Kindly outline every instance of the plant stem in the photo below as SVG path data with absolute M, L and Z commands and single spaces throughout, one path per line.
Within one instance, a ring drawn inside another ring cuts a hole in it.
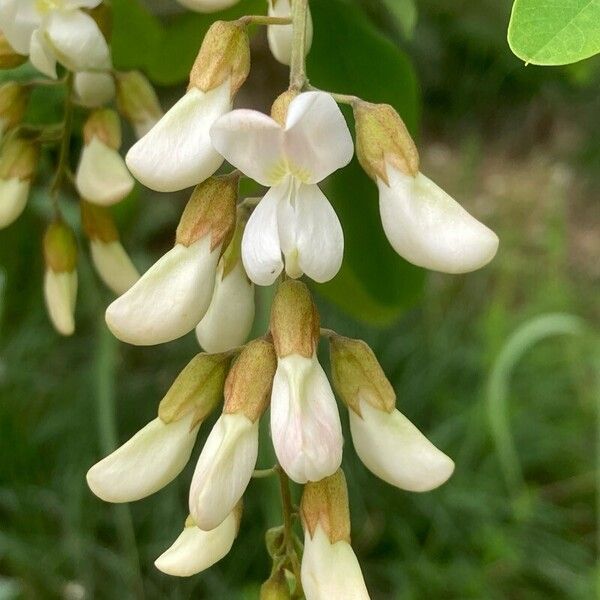
M 353 95 L 345 94 L 330 92 L 326 92 L 338 103 L 343 104 L 354 105 L 362 100 L 358 97 Z M 311 91 L 323 91 L 318 88 L 312 85 L 306 84 L 304 89 Z
M 298 91 L 302 90 L 307 81 L 305 61 L 306 57 L 306 35 L 308 11 L 308 0 L 294 0 L 292 7 L 293 38 L 290 71 L 290 88 Z
M 246 25 L 248 24 L 261 25 L 288 25 L 292 23 L 292 19 L 287 17 L 272 17 L 264 15 L 247 15 L 240 18 L 238 21 Z

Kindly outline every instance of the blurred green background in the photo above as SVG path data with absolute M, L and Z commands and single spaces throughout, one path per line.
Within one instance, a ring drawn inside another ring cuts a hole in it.
M 457 463 L 455 476 L 442 488 L 420 496 L 396 490 L 377 480 L 359 462 L 348 439 L 343 460 L 350 489 L 354 545 L 373 599 L 588 599 L 600 597 L 598 556 L 600 352 L 597 335 L 600 312 L 600 62 L 597 58 L 562 68 L 525 67 L 510 51 L 505 39 L 511 3 L 506 0 L 438 2 L 434 0 L 312 0 L 315 36 L 308 74 L 317 86 L 395 104 L 419 141 L 423 170 L 501 236 L 501 249 L 492 265 L 465 277 L 428 274 L 407 265 L 389 249 L 378 222 L 375 189 L 354 165 L 328 182 L 327 192 L 342 220 L 347 242 L 343 271 L 334 283 L 316 287 L 323 325 L 371 343 L 397 391 L 399 408 Z M 211 423 L 205 425 L 189 468 L 172 484 L 152 497 L 129 506 L 107 506 L 89 492 L 84 479 L 88 467 L 154 417 L 159 400 L 182 367 L 198 351 L 194 336 L 155 348 L 135 348 L 117 342 L 107 332 L 101 315 L 110 298 L 94 275 L 82 250 L 76 336 L 61 340 L 50 327 L 43 308 L 40 240 L 48 212 L 42 176 L 29 209 L 16 225 L 0 233 L 0 600 L 22 598 L 211 598 L 227 600 L 254 598 L 270 567 L 263 543 L 264 530 L 281 522 L 276 481 L 258 480 L 250 484 L 241 532 L 231 553 L 213 569 L 185 581 L 162 575 L 152 561 L 177 537 L 185 518 L 191 469 Z M 115 13 L 113 48 L 117 68 L 143 68 L 156 83 L 166 108 L 182 93 L 185 77 L 211 18 L 182 12 L 169 0 L 148 3 L 154 16 L 135 0 L 112 0 Z M 140 267 L 146 267 L 169 247 L 185 195 L 159 195 L 140 189 L 116 210 L 125 244 Z M 253 37 L 253 71 L 237 103 L 265 110 L 285 86 L 286 71 L 269 56 L 263 30 Z M 32 109 L 32 119 L 52 121 L 59 99 L 40 95 Z M 270 291 L 260 292 L 256 332 L 265 331 Z M 261 0 L 247 0 L 226 13 L 231 16 L 262 10 Z M 260 467 L 273 464 L 267 432 L 263 432 Z M 64 211 L 76 219 L 76 203 L 64 198 Z M 328 362 L 325 342 L 321 361 Z

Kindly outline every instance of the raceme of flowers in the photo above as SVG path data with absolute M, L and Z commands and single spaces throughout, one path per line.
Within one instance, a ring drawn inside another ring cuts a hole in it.
M 167 343 L 194 331 L 203 350 L 183 369 L 159 404 L 156 417 L 128 441 L 92 467 L 86 476 L 90 488 L 102 500 L 119 503 L 143 499 L 172 482 L 187 465 L 201 428 L 213 423 L 199 456 L 189 489 L 189 515 L 173 544 L 156 561 L 157 569 L 175 576 L 191 576 L 208 568 L 229 553 L 243 523 L 243 497 L 257 469 L 260 418 L 268 418 L 277 465 L 265 472 L 304 486 L 299 514 L 304 536 L 304 552 L 290 527 L 273 528 L 267 537 L 274 568 L 261 593 L 266 598 L 304 597 L 308 599 L 369 598 L 351 542 L 348 495 L 341 464 L 345 444 L 336 396 L 348 411 L 352 446 L 364 465 L 379 478 L 406 492 L 427 492 L 445 483 L 454 471 L 454 462 L 434 445 L 396 407 L 396 395 L 372 350 L 364 343 L 321 328 L 318 311 L 303 276 L 321 284 L 336 277 L 344 257 L 343 227 L 320 185 L 329 175 L 349 164 L 354 154 L 378 189 L 382 226 L 391 245 L 405 260 L 434 271 L 463 274 L 486 265 L 498 249 L 498 237 L 420 171 L 418 151 L 399 114 L 390 106 L 312 89 L 305 79 L 297 84 L 297 66 L 312 39 L 312 20 L 305 0 L 266 0 L 266 16 L 214 22 L 205 36 L 184 95 L 164 114 L 150 82 L 139 72 L 114 72 L 103 30 L 103 3 L 99 0 L 0 0 L 0 66 L 12 69 L 28 59 L 43 74 L 68 88 L 64 122 L 44 130 L 23 123 L 32 86 L 11 81 L 0 86 L 0 229 L 13 223 L 25 209 L 44 144 L 56 144 L 60 159 L 48 193 L 54 213 L 44 236 L 44 294 L 49 317 L 58 333 L 71 336 L 75 329 L 78 247 L 76 230 L 62 215 L 60 191 L 73 188 L 79 201 L 82 234 L 88 239 L 90 259 L 103 283 L 118 296 L 105 312 L 108 329 L 121 341 L 141 346 Z M 194 187 L 176 228 L 174 245 L 141 275 L 124 249 L 110 209 L 131 194 L 135 180 L 161 193 Z M 232 106 L 251 70 L 248 23 L 267 24 L 267 39 L 275 60 L 292 67 L 291 86 L 274 101 L 270 115 Z M 276 284 L 267 333 L 248 342 L 255 316 L 255 287 Z M 233 6 L 236 0 L 179 0 L 187 8 L 208 13 Z M 69 155 L 74 111 L 84 114 L 80 152 L 74 161 Z M 244 176 L 267 188 L 262 198 L 239 198 L 239 183 Z M 122 158 L 122 119 L 128 122 L 138 139 Z M 317 351 L 323 337 L 329 338 L 330 378 L 320 364 Z M 356 133 L 354 142 L 338 102 L 351 105 Z M 235 169 L 218 173 L 226 160 Z

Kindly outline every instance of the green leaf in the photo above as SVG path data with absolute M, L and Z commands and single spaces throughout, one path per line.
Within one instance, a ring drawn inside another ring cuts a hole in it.
M 542 65 L 564 65 L 582 60 L 600 52 L 600 0 L 516 0 L 514 4 L 508 30 L 508 42 L 513 52 L 527 63 Z
M 379 216 L 377 187 L 362 170 L 355 159 L 350 165 L 334 174 L 327 183 L 326 192 L 340 218 L 345 236 L 345 255 L 341 271 L 334 280 L 318 287 L 319 292 L 355 318 L 376 325 L 386 325 L 394 321 L 418 298 L 423 286 L 424 272 L 406 262 L 394 252 L 384 235 Z M 416 78 L 409 60 L 394 44 L 380 34 L 358 8 L 338 0 L 316 0 L 311 5 L 315 26 L 314 40 L 308 63 L 308 73 L 313 84 L 322 89 L 353 94 L 370 101 L 391 104 L 397 109 L 414 135 L 417 126 L 419 106 Z

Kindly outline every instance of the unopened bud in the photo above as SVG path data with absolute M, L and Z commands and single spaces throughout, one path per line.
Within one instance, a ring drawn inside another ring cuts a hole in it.
M 343 472 L 340 468 L 336 473 L 317 482 L 309 482 L 305 485 L 301 501 L 300 512 L 304 529 L 313 537 L 317 526 L 320 525 L 332 545 L 341 540 L 350 543 L 350 521 L 348 495 L 345 477 Z
M 296 89 L 288 89 L 276 98 L 271 107 L 271 116 L 280 126 L 285 127 L 288 109 L 290 104 L 299 93 Z
M 310 292 L 305 284 L 296 280 L 287 280 L 280 284 L 272 304 L 270 322 L 270 329 L 278 358 L 284 358 L 289 355 L 296 354 L 308 358 L 312 357 L 316 349 L 320 333 L 320 322 L 318 313 Z
M 150 81 L 139 71 L 116 73 L 117 91 L 117 105 L 120 112 L 133 126 L 138 137 L 142 137 L 164 116 L 156 93 Z
M 362 167 L 373 180 L 380 179 L 389 184 L 386 161 L 406 175 L 416 176 L 419 170 L 419 154 L 412 138 L 400 116 L 392 106 L 385 104 L 376 104 L 360 101 L 354 105 L 354 115 L 356 126 L 356 153 Z
M 241 413 L 248 417 L 252 422 L 256 422 L 262 415 L 268 406 L 273 380 L 277 366 L 277 361 L 274 348 L 271 343 L 261 339 L 257 339 L 246 345 L 232 367 L 227 377 L 224 390 L 225 400 L 223 412 L 226 414 Z
M 71 272 L 75 270 L 77 262 L 77 244 L 75 236 L 71 228 L 62 221 L 58 220 L 50 224 L 45 233 L 43 243 L 45 262 L 47 267 L 56 273 L 67 272 Z
M 371 348 L 363 341 L 349 338 L 335 334 L 330 339 L 330 353 L 332 382 L 336 392 L 343 402 L 357 414 L 361 416 L 360 405 L 360 399 L 367 401 L 374 407 L 385 412 L 391 412 L 395 409 L 396 396 L 394 391 Z
M 27 56 L 16 53 L 3 34 L 0 32 L 0 69 L 13 69 L 23 64 L 28 60 Z
M 231 79 L 231 96 L 235 94 L 243 84 L 250 72 L 250 50 L 248 36 L 244 25 L 238 22 L 217 21 L 211 25 L 205 36 L 201 48 L 190 73 L 190 85 L 205 92 L 218 87 L 229 78 Z
M 83 129 L 84 143 L 89 146 L 95 136 L 102 142 L 111 149 L 116 150 L 120 148 L 122 142 L 121 133 L 121 126 L 119 118 L 116 112 L 110 109 L 102 109 L 92 112 L 85 124 Z
M 5 141 L 0 152 L 0 180 L 6 180 L 16 178 L 22 181 L 30 181 L 32 178 L 38 163 L 39 155 L 39 149 L 37 145 L 30 141 L 16 137 L 12 137 Z
M 97 240 L 104 243 L 109 243 L 119 239 L 119 234 L 109 211 L 105 208 L 82 200 L 81 205 L 82 226 L 88 238 L 91 242 Z
M 238 177 L 211 177 L 196 187 L 182 214 L 176 233 L 176 243 L 189 247 L 200 239 L 209 234 L 211 235 L 211 251 L 220 245 L 225 249 L 230 241 L 235 229 L 236 215 L 236 206 L 238 194 Z
M 27 107 L 28 95 L 27 91 L 19 84 L 13 81 L 10 81 L 0 86 L 0 131 L 5 131 L 12 128 L 21 122 L 24 116 Z
M 223 396 L 223 390 L 226 374 L 232 357 L 228 353 L 218 354 L 209 354 L 201 353 L 192 359 L 175 380 L 160 403 L 158 413 L 161 420 L 168 424 L 177 420 L 194 411 L 194 425 L 204 420 L 216 406 Z
M 274 574 L 261 586 L 260 595 L 260 600 L 289 600 L 291 597 L 289 586 L 286 579 L 283 571 L 279 570 Z

